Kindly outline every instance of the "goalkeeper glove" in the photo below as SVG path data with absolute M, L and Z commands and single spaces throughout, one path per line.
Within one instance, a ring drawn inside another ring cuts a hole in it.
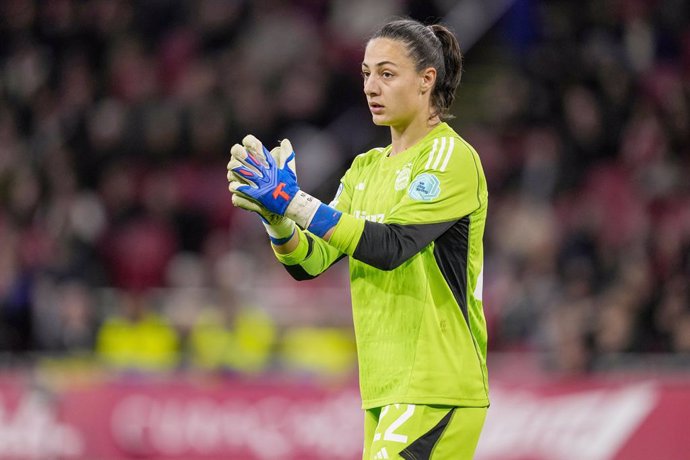
M 342 214 L 333 208 L 323 204 L 316 198 L 300 190 L 294 168 L 294 151 L 288 139 L 281 142 L 279 157 L 286 159 L 281 164 L 275 160 L 258 139 L 253 136 L 248 136 L 243 139 L 244 148 L 238 145 L 233 146 L 231 153 L 238 162 L 229 164 L 228 168 L 242 181 L 231 181 L 229 188 L 234 193 L 256 202 L 268 211 L 280 216 L 288 217 L 301 227 L 321 237 L 337 224 Z
M 287 243 L 295 233 L 295 224 L 292 220 L 268 211 L 256 202 L 247 198 L 241 194 L 233 193 L 232 198 L 233 205 L 249 211 L 256 212 L 260 217 L 272 243 L 277 246 Z M 233 169 L 250 166 L 245 161 L 250 155 L 244 146 L 237 144 L 231 150 L 231 161 L 227 164 L 229 186 L 230 190 L 244 183 L 243 176 L 239 176 Z M 282 167 L 287 161 L 292 148 L 284 149 L 276 147 L 268 154 Z M 267 165 L 265 149 L 262 149 L 253 154 L 255 159 L 262 164 Z M 248 135 L 243 142 L 251 144 L 256 139 Z M 294 159 L 289 167 L 294 171 Z

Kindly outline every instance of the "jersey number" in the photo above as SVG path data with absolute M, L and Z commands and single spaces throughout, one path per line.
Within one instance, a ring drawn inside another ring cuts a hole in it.
M 394 432 L 413 415 L 415 407 L 413 404 L 409 404 L 406 409 L 385 431 L 383 437 L 383 441 L 391 441 L 395 442 L 406 443 L 408 439 L 408 436 L 396 433 Z M 385 406 L 381 412 L 379 420 L 382 420 L 388 411 L 390 406 Z M 377 432 L 374 436 L 374 441 L 377 441 L 381 439 L 381 433 Z M 395 404 L 396 408 L 398 408 L 400 404 Z

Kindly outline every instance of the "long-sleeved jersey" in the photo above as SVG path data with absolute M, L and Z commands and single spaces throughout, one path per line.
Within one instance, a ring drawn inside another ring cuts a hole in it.
M 477 152 L 445 123 L 441 123 L 413 147 L 389 157 L 391 147 L 374 149 L 357 156 L 343 177 L 337 194 L 331 205 L 343 213 L 328 242 L 300 229 L 300 243 L 292 253 L 277 256 L 295 278 L 302 280 L 317 276 L 342 257 L 349 256 L 352 303 L 363 409 L 396 403 L 485 407 L 489 405 L 486 360 L 487 332 L 482 306 L 483 240 L 488 198 L 486 181 Z

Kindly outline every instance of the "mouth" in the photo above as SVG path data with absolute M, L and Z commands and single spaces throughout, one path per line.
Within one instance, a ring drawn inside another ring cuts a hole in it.
M 378 103 L 372 102 L 370 102 L 369 105 L 370 111 L 375 114 L 382 113 L 384 108 L 386 108 L 384 106 Z

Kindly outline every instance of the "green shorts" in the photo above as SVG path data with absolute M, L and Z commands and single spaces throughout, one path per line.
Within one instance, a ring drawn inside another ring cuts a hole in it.
M 364 428 L 365 440 L 362 460 L 398 459 L 402 458 L 408 460 L 459 460 L 472 459 L 486 416 L 487 408 L 436 406 L 404 404 L 395 404 L 366 410 Z

